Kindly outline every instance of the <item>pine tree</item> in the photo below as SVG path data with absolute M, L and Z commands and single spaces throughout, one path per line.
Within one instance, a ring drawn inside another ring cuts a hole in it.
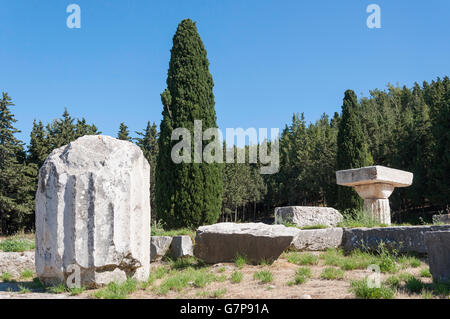
M 32 130 L 30 134 L 30 143 L 28 147 L 28 162 L 36 164 L 39 169 L 42 166 L 46 158 L 49 154 L 49 149 L 46 138 L 46 134 L 44 126 L 41 120 L 37 123 L 35 119 L 33 122 L 33 126 Z
M 129 131 L 127 126 L 122 122 L 120 125 L 120 126 L 117 138 L 121 140 L 130 141 L 131 143 L 132 139 L 129 135 Z
M 167 88 L 161 95 L 163 107 L 163 119 L 160 126 L 159 153 L 157 162 L 156 181 L 156 205 L 159 219 L 169 227 L 195 227 L 216 222 L 220 214 L 222 197 L 222 178 L 221 163 L 185 163 L 175 164 L 171 158 L 171 151 L 175 143 L 171 138 L 172 130 L 176 128 L 187 128 L 193 135 L 194 127 L 194 120 L 201 120 L 203 131 L 209 128 L 217 128 L 215 111 L 214 107 L 213 80 L 209 70 L 209 64 L 206 51 L 193 21 L 186 19 L 180 23 L 174 36 L 167 81 Z M 212 141 L 202 141 L 204 146 Z M 193 146 L 191 150 L 192 155 L 194 151 Z
M 373 161 L 368 151 L 363 132 L 360 116 L 360 105 L 358 104 L 356 94 L 351 90 L 346 90 L 343 102 L 341 119 L 339 123 L 339 131 L 337 137 L 337 170 L 358 168 L 371 165 Z M 341 210 L 354 209 L 360 209 L 363 202 L 359 195 L 351 187 L 340 186 L 338 189 L 338 206 Z
M 31 229 L 33 224 L 34 200 L 34 176 L 37 174 L 35 165 L 31 164 L 27 164 L 24 160 L 24 153 L 23 144 L 13 135 L 20 132 L 20 131 L 14 127 L 15 120 L 14 116 L 10 111 L 9 107 L 14 105 L 7 93 L 3 93 L 0 102 L 0 233 L 10 234 L 25 228 Z
M 155 209 L 155 179 L 156 161 L 158 153 L 158 135 L 157 128 L 155 123 L 151 124 L 149 120 L 146 129 L 142 132 L 135 132 L 142 138 L 135 138 L 137 145 L 142 149 L 144 156 L 150 164 L 150 199 L 152 214 L 152 219 L 156 219 L 157 215 Z

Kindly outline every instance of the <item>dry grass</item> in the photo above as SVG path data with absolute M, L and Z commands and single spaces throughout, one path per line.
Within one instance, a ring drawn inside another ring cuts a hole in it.
M 337 299 L 356 298 L 350 282 L 364 279 L 368 274 L 365 269 L 354 269 L 344 271 L 334 278 L 335 274 L 326 276 L 322 274 L 329 272 L 330 267 L 341 269 L 337 267 L 328 265 L 323 253 L 314 252 L 310 255 L 318 256 L 317 261 L 303 265 L 287 261 L 289 254 L 284 254 L 271 265 L 239 265 L 239 267 L 234 263 L 223 263 L 215 265 L 209 265 L 196 264 L 191 260 L 178 264 L 164 262 L 152 263 L 152 276 L 148 282 L 139 284 L 136 289 L 130 289 L 128 295 L 120 296 L 128 298 L 171 299 L 227 298 L 244 299 L 257 299 L 261 298 L 276 299 L 283 299 L 300 298 L 305 295 L 309 295 L 314 299 Z M 382 283 L 394 275 L 404 279 L 411 275 L 419 279 L 427 287 L 431 286 L 432 278 L 420 276 L 428 266 L 422 258 L 418 267 L 416 260 L 412 265 L 403 261 L 401 269 L 395 274 L 387 272 L 381 274 Z M 394 298 L 420 299 L 425 298 L 442 298 L 426 290 L 416 291 L 408 290 L 404 280 L 395 289 Z M 292 284 L 300 268 L 310 268 L 310 273 L 305 281 L 300 284 Z M 76 297 L 87 298 L 93 298 L 103 295 L 97 290 L 86 290 L 79 293 Z M 254 278 L 256 273 L 270 273 L 274 279 L 265 282 Z M 232 277 L 235 272 L 242 274 L 242 279 L 238 282 L 233 281 Z M 22 297 L 27 295 L 27 291 L 19 289 L 16 294 Z M 21 285 L 23 279 L 17 278 L 17 285 Z M 168 285 L 174 289 L 161 289 Z M 69 298 L 71 293 L 63 292 Z M 5 292 L 0 291 L 0 298 Z M 410 281 L 410 286 L 416 282 Z M 308 254 L 308 259 L 312 259 Z

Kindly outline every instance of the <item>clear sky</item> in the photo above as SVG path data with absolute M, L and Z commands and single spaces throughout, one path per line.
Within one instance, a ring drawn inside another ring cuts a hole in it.
M 194 19 L 207 50 L 215 86 L 216 109 L 219 128 L 277 127 L 281 129 L 290 122 L 293 112 L 304 112 L 308 121 L 316 121 L 324 111 L 331 115 L 340 109 L 345 89 L 353 89 L 359 95 L 368 96 L 371 89 L 385 88 L 387 83 L 411 86 L 415 82 L 430 81 L 439 76 L 450 75 L 450 1 L 375 0 L 317 1 L 291 0 L 276 1 L 224 0 L 185 0 L 181 1 L 127 0 L 0 0 L 0 91 L 7 91 L 16 105 L 12 110 L 18 120 L 17 127 L 23 131 L 18 137 L 27 142 L 34 118 L 46 123 L 61 115 L 66 106 L 73 117 L 85 117 L 89 123 L 95 123 L 104 134 L 116 136 L 121 121 L 125 122 L 132 132 L 144 129 L 148 120 L 160 123 L 162 107 L 159 94 L 165 89 L 172 38 L 180 21 L 185 18 Z M 381 29 L 368 29 L 366 7 L 373 2 L 381 7 Z M 66 8 L 73 2 L 81 7 L 81 29 L 68 29 Z

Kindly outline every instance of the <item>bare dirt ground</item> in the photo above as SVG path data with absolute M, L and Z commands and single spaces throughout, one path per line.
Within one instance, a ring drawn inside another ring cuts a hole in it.
M 264 298 L 273 299 L 311 298 L 316 299 L 337 299 L 356 298 L 351 289 L 351 281 L 365 278 L 369 273 L 365 270 L 357 270 L 345 271 L 343 280 L 328 280 L 320 278 L 322 271 L 327 267 L 321 259 L 317 265 L 309 265 L 312 277 L 301 285 L 288 285 L 288 282 L 293 280 L 296 270 L 301 267 L 306 267 L 290 263 L 283 256 L 270 265 L 245 265 L 239 268 L 233 263 L 223 263 L 209 266 L 207 270 L 216 275 L 227 278 L 221 282 L 214 281 L 201 288 L 190 285 L 180 291 L 169 290 L 167 294 L 160 295 L 157 289 L 166 277 L 156 280 L 150 285 L 144 289 L 142 288 L 130 294 L 127 298 L 139 299 L 143 298 L 152 299 L 181 299 L 213 298 L 216 291 L 221 291 L 219 298 L 252 299 Z M 95 290 L 87 290 L 76 296 L 72 296 L 68 293 L 49 293 L 43 290 L 40 292 L 23 290 L 22 286 L 32 279 L 24 280 L 15 277 L 16 282 L 0 282 L 0 299 L 7 298 L 35 298 L 39 299 L 68 298 L 94 298 Z M 422 258 L 420 266 L 404 268 L 399 273 L 408 273 L 414 275 L 426 284 L 431 283 L 431 278 L 420 277 L 420 269 L 429 267 Z M 423 293 L 411 293 L 403 289 L 398 289 L 394 297 L 398 299 L 418 299 L 424 298 Z M 262 270 L 269 270 L 273 276 L 272 282 L 264 284 L 254 279 L 253 274 Z M 230 278 L 235 269 L 244 274 L 241 283 L 232 283 Z M 165 262 L 152 263 L 152 269 L 163 266 L 168 266 Z M 381 274 L 382 281 L 393 274 Z

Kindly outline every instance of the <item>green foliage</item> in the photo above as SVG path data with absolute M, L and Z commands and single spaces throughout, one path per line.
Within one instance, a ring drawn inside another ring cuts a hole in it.
M 405 288 L 409 291 L 413 293 L 420 293 L 424 287 L 424 285 L 422 281 L 421 280 L 414 277 L 410 277 L 412 278 L 408 278 L 405 282 Z
M 214 223 L 218 220 L 221 210 L 223 188 L 222 183 L 222 165 L 218 163 L 183 163 L 175 164 L 171 157 L 172 148 L 177 142 L 171 140 L 172 131 L 177 128 L 184 128 L 190 131 L 192 137 L 194 130 L 194 120 L 202 120 L 202 131 L 211 128 L 217 128 L 215 111 L 214 107 L 213 80 L 209 70 L 209 64 L 205 48 L 199 35 L 195 23 L 188 18 L 180 23 L 173 38 L 173 42 L 167 80 L 167 88 L 161 95 L 163 107 L 163 118 L 160 126 L 159 151 L 157 159 L 155 199 L 157 209 L 158 219 L 170 228 L 177 228 L 184 227 L 195 228 L 201 225 Z M 190 159 L 194 160 L 194 147 L 191 147 Z M 203 141 L 202 149 L 212 141 Z M 213 142 L 219 144 L 218 139 Z
M 208 296 L 211 298 L 220 298 L 224 296 L 226 294 L 227 290 L 226 288 L 222 288 L 220 289 L 215 290 Z
M 30 230 L 33 226 L 34 214 L 34 183 L 37 173 L 36 166 L 26 162 L 26 156 L 23 143 L 16 138 L 15 134 L 21 132 L 13 126 L 16 120 L 11 112 L 10 107 L 14 106 L 11 99 L 8 94 L 4 92 L 0 101 L 0 233 L 7 234 L 11 234 L 21 230 Z
M 395 294 L 395 290 L 383 284 L 379 288 L 375 287 L 371 288 L 368 286 L 368 282 L 367 277 L 366 279 L 351 281 L 351 290 L 357 298 L 368 299 L 392 299 Z
M 420 271 L 420 276 L 423 277 L 431 278 L 432 276 L 430 272 L 429 268 L 422 268 Z
M 129 135 L 129 131 L 127 126 L 126 126 L 124 122 L 120 123 L 119 131 L 117 137 L 118 139 L 132 142 L 132 138 Z
M 231 282 L 234 283 L 239 283 L 241 282 L 243 278 L 243 274 L 241 272 L 235 271 L 234 271 L 231 276 Z
M 374 220 L 370 213 L 361 209 L 350 209 L 345 211 L 344 217 L 343 221 L 339 222 L 337 226 L 340 227 L 354 228 L 357 227 L 369 227 L 367 228 L 376 227 L 383 227 L 388 226 L 378 222 Z
M 246 256 L 239 254 L 237 254 L 234 259 L 234 261 L 235 265 L 239 268 L 241 268 L 246 264 L 248 263 L 247 258 Z
M 22 252 L 32 250 L 36 249 L 35 248 L 35 244 L 34 240 L 30 240 L 26 238 L 23 238 L 19 236 L 14 236 L 14 237 L 6 239 L 2 241 L 0 241 L 0 251 L 9 252 Z
M 12 274 L 11 274 L 7 272 L 3 272 L 0 276 L 0 279 L 4 282 L 10 282 L 12 279 Z
M 343 270 L 332 267 L 326 267 L 322 272 L 320 276 L 320 278 L 330 280 L 340 280 L 344 278 L 344 272 Z
M 195 239 L 196 231 L 188 228 L 175 229 L 169 230 L 165 230 L 162 228 L 156 227 L 152 227 L 151 230 L 151 235 L 154 236 L 171 236 L 171 237 L 175 236 L 188 235 L 193 240 Z
M 144 156 L 150 164 L 150 202 L 152 214 L 152 219 L 155 220 L 157 215 L 156 213 L 155 196 L 155 179 L 156 161 L 158 153 L 158 135 L 157 127 L 155 123 L 151 124 L 149 120 L 146 129 L 142 132 L 135 132 L 141 137 L 135 138 L 136 144 L 140 147 L 143 152 Z
M 258 280 L 262 283 L 269 283 L 273 281 L 273 274 L 269 271 L 271 270 L 260 270 L 262 271 L 258 271 L 253 274 L 253 278 L 256 280 Z
M 133 279 L 128 279 L 122 283 L 112 282 L 108 284 L 105 288 L 100 289 L 93 294 L 94 297 L 98 299 L 124 299 L 130 294 L 138 290 L 138 282 Z
M 306 282 L 308 278 L 312 278 L 310 277 L 312 276 L 310 268 L 306 267 L 299 267 L 295 273 L 294 280 L 292 281 L 287 282 L 288 286 L 294 285 L 298 285 L 302 284 Z
M 339 125 L 339 129 L 337 137 L 337 143 L 338 149 L 336 157 L 337 163 L 337 169 L 341 170 L 346 169 L 357 168 L 371 165 L 373 162 L 367 146 L 360 117 L 361 113 L 361 107 L 358 103 L 356 95 L 352 90 L 346 90 L 342 108 L 342 116 Z M 362 198 L 355 192 L 353 188 L 347 187 L 339 186 L 338 191 L 338 207 L 343 210 L 352 209 L 362 209 Z
M 304 253 L 290 252 L 287 254 L 287 258 L 288 262 L 295 264 L 302 265 L 314 265 L 318 263 L 319 257 L 311 253 Z
M 34 271 L 30 270 L 31 269 L 26 269 L 21 272 L 20 277 L 24 279 L 28 279 L 33 278 L 34 274 Z
M 185 269 L 173 271 L 165 278 L 161 284 L 157 289 L 157 293 L 161 295 L 165 295 L 171 290 L 179 292 L 190 285 L 197 287 L 204 287 L 208 284 L 214 281 L 220 280 L 222 279 L 217 277 L 204 268 L 200 269 L 195 269 L 190 267 Z

